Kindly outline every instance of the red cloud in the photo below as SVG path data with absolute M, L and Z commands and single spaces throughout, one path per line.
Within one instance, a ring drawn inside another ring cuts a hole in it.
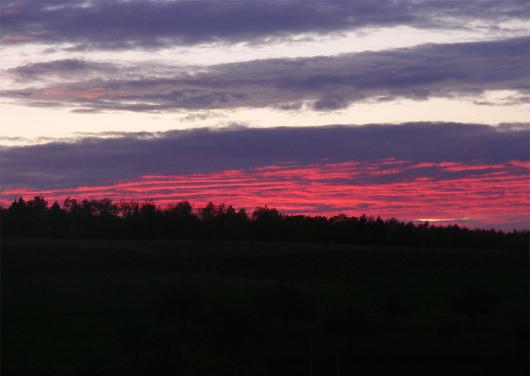
M 39 191 L 28 189 L 13 189 L 0 192 L 0 198 L 6 203 L 15 196 L 21 195 L 27 197 L 42 194 L 49 200 L 61 201 L 70 196 L 78 198 L 111 198 L 115 200 L 152 200 L 161 206 L 187 199 L 196 205 L 203 205 L 210 200 L 250 209 L 260 205 L 269 205 L 288 213 L 331 215 L 342 213 L 353 215 L 366 214 L 385 217 L 395 217 L 405 220 L 418 220 L 422 218 L 487 227 L 510 229 L 514 226 L 528 228 L 528 213 L 530 209 L 530 184 L 528 179 L 529 167 L 527 163 L 514 161 L 502 164 L 483 164 L 444 162 L 425 164 L 389 159 L 377 162 L 359 162 L 325 163 L 305 165 L 288 164 L 267 166 L 248 170 L 232 170 L 180 175 L 144 175 L 137 180 L 106 185 Z M 440 173 L 385 181 L 373 180 L 420 170 L 426 167 L 433 168 Z

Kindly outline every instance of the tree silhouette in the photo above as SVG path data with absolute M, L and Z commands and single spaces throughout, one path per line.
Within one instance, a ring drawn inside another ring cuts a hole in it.
M 69 197 L 64 200 L 62 207 L 56 202 L 49 207 L 47 201 L 40 195 L 26 201 L 20 196 L 7 208 L 0 207 L 0 229 L 3 236 L 97 237 L 112 238 L 152 238 L 156 237 L 188 239 L 215 239 L 346 243 L 411 245 L 445 247 L 515 250 L 527 250 L 530 231 L 505 232 L 479 229 L 472 230 L 454 225 L 443 227 L 399 221 L 393 218 L 386 220 L 363 215 L 359 217 L 340 215 L 328 218 L 321 216 L 288 215 L 282 214 L 276 209 L 265 206 L 256 208 L 249 218 L 245 210 L 211 202 L 195 211 L 189 202 L 183 201 L 166 208 L 157 207 L 153 202 L 122 201 L 117 204 L 108 199 L 78 201 Z

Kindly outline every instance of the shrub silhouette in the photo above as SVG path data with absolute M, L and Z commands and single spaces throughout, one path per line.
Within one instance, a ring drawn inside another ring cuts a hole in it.
M 447 338 L 447 340 L 451 350 L 454 346 L 455 337 L 462 333 L 463 329 L 459 323 L 455 321 L 451 320 L 446 320 L 440 324 L 438 330 L 438 334 Z
M 457 296 L 451 301 L 451 306 L 454 311 L 463 314 L 469 318 L 473 328 L 476 328 L 477 317 L 488 315 L 493 311 L 498 301 L 498 298 L 488 290 L 478 288 L 474 288 L 468 290 Z
M 144 349 L 148 347 L 150 343 L 149 333 L 149 329 L 146 325 L 128 324 L 119 329 L 117 336 L 117 344 L 121 347 L 127 352 L 133 354 L 135 366 L 138 366 L 141 360 L 141 354 Z
M 528 319 L 515 325 L 512 331 L 514 336 L 515 344 L 515 350 L 513 362 L 513 374 L 528 374 L 529 364 L 529 324 Z
M 209 327 L 208 334 L 212 337 L 212 341 L 220 347 L 224 347 L 225 350 L 236 351 L 245 351 L 247 346 L 251 346 L 253 338 L 255 334 L 256 326 L 252 312 L 241 308 L 224 307 L 214 311 L 211 316 L 209 322 Z
M 181 325 L 183 329 L 186 329 L 190 323 L 203 317 L 205 305 L 199 290 L 187 284 L 179 284 L 178 286 L 168 291 L 157 299 L 155 302 L 155 308 L 159 318 L 163 322 L 174 321 L 178 321 Z
M 350 304 L 349 306 L 336 305 L 327 310 L 324 326 L 327 332 L 334 340 L 335 344 L 339 347 L 345 346 L 348 347 L 355 343 L 361 342 L 375 335 L 377 331 L 375 326 L 366 314 L 361 309 Z
M 412 313 L 413 309 L 410 305 L 405 302 L 401 297 L 397 296 L 388 296 L 390 297 L 376 299 L 372 301 L 371 306 L 375 311 L 380 313 L 384 316 L 387 321 L 391 321 L 396 319 L 400 317 L 404 317 Z
M 299 320 L 305 320 L 313 317 L 314 309 L 312 300 L 309 296 L 299 289 L 290 285 L 278 284 L 273 286 L 263 289 L 258 300 L 258 307 L 260 312 L 275 320 L 279 320 L 284 334 L 292 321 Z

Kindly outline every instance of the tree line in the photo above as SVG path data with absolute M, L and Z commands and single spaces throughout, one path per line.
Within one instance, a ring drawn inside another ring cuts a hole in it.
M 61 205 L 56 201 L 50 206 L 42 195 L 26 201 L 21 197 L 13 201 L 9 207 L 0 207 L 0 231 L 3 236 L 115 238 L 162 238 L 263 241 L 283 241 L 396 245 L 517 250 L 528 250 L 530 231 L 504 232 L 492 229 L 470 229 L 457 225 L 437 226 L 427 223 L 417 223 L 400 221 L 394 218 L 384 219 L 378 217 L 337 215 L 332 217 L 282 214 L 276 208 L 258 207 L 250 214 L 244 209 L 236 209 L 229 205 L 209 203 L 204 207 L 194 208 L 187 200 L 162 208 L 151 202 L 121 201 L 116 203 L 109 199 L 78 200 L 68 197 Z

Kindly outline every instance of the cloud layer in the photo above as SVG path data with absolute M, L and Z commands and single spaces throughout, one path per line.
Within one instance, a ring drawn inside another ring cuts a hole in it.
M 168 175 L 198 173 L 237 169 L 249 169 L 281 163 L 292 162 L 303 165 L 326 162 L 333 163 L 349 161 L 377 161 L 390 158 L 416 163 L 429 162 L 452 162 L 493 164 L 528 160 L 530 128 L 524 125 L 497 128 L 483 125 L 420 123 L 397 125 L 336 126 L 296 128 L 268 128 L 264 129 L 238 128 L 219 130 L 201 129 L 155 133 L 126 134 L 115 138 L 87 138 L 68 143 L 50 143 L 41 145 L 5 148 L 2 152 L 2 188 L 30 187 L 39 189 L 94 185 L 137 178 L 144 175 Z M 413 170 L 392 178 L 404 180 L 417 176 Z M 422 170 L 424 174 L 430 171 Z
M 114 49 L 119 48 L 154 48 L 172 45 L 186 45 L 215 42 L 253 42 L 302 34 L 324 34 L 357 29 L 403 25 L 421 28 L 445 28 L 472 27 L 477 20 L 483 23 L 475 26 L 494 28 L 499 22 L 509 20 L 526 20 L 528 13 L 528 3 L 524 0 L 502 0 L 451 1 L 423 0 L 333 1 L 311 2 L 311 7 L 303 0 L 283 1 L 199 1 L 135 0 L 124 1 L 16 0 L 5 0 L 1 6 L 3 35 L 1 40 L 5 44 L 38 43 L 54 44 L 68 43 L 80 48 Z
M 142 66 L 132 68 L 134 78 L 130 78 L 131 70 L 110 64 L 69 60 L 33 64 L 11 69 L 7 72 L 17 79 L 36 79 L 40 76 L 68 78 L 82 73 L 85 78 L 95 74 L 101 78 L 15 90 L 3 91 L 0 95 L 40 104 L 73 106 L 93 110 L 164 111 L 194 109 L 223 109 L 239 107 L 271 107 L 293 110 L 307 104 L 317 111 L 335 110 L 359 101 L 386 101 L 399 98 L 425 99 L 433 97 L 477 96 L 488 90 L 508 90 L 527 94 L 530 75 L 528 68 L 528 38 L 515 38 L 508 40 L 421 46 L 410 48 L 324 57 L 264 60 L 227 64 L 187 71 L 177 67 L 150 67 L 157 75 L 144 73 L 150 70 Z

